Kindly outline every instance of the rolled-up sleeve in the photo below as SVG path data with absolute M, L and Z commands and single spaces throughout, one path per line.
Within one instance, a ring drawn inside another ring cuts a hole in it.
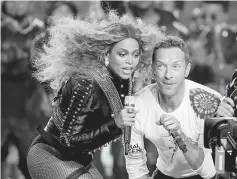
M 213 177 L 216 173 L 215 165 L 214 164 L 211 153 L 212 153 L 212 150 L 204 147 L 204 134 L 203 136 L 204 128 L 204 120 L 206 119 L 201 119 L 199 125 L 200 132 L 198 146 L 203 149 L 205 156 L 204 155 L 204 160 L 201 166 L 196 170 L 193 170 L 196 172 L 202 177 L 206 179 L 209 179 Z
M 142 117 L 144 120 L 145 115 L 141 110 L 136 116 L 136 118 L 134 126 L 132 126 L 131 137 L 131 139 L 129 147 L 128 155 L 125 155 L 126 163 L 126 168 L 128 173 L 129 179 L 135 179 L 143 176 L 149 173 L 146 162 L 147 162 L 146 151 L 144 147 L 144 135 L 142 131 L 142 128 L 140 120 Z
M 216 171 L 213 161 L 211 154 L 211 152 L 207 149 L 204 148 L 203 150 L 204 150 L 205 155 L 203 163 L 199 169 L 195 170 L 194 171 L 198 173 L 201 177 L 207 179 L 211 179 L 216 173 Z
M 206 179 L 209 179 L 213 177 L 216 173 L 216 171 L 214 163 L 212 157 L 212 150 L 204 147 L 204 127 L 205 119 L 203 119 L 197 118 L 197 130 L 199 133 L 199 137 L 198 146 L 203 150 L 205 155 L 204 158 L 202 165 L 196 170 L 193 170 L 196 172 L 202 177 Z M 207 91 L 213 94 L 221 100 L 222 98 L 222 96 L 217 92 L 208 88 L 207 90 L 205 87 L 204 87 Z

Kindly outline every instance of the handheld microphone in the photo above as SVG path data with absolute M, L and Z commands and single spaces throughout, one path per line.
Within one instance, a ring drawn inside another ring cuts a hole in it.
M 187 151 L 186 145 L 183 140 L 180 136 L 179 134 L 178 136 L 178 133 L 171 132 L 171 136 L 172 136 L 175 142 L 180 149 L 180 151 L 181 149 L 183 153 L 186 153 Z
M 124 130 L 124 135 L 125 151 L 125 155 L 127 155 L 128 154 L 129 146 L 131 138 L 131 128 L 130 126 L 126 126 Z M 133 111 L 134 106 L 135 108 L 135 97 L 133 96 L 125 96 L 124 105 L 124 106 L 128 111 L 128 113 L 132 113 Z

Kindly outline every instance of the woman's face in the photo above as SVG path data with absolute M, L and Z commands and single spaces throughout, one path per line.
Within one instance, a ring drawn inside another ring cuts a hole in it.
M 112 49 L 110 53 L 106 56 L 105 57 L 109 62 L 109 69 L 119 77 L 123 79 L 127 79 L 130 78 L 131 75 L 135 69 L 139 61 L 140 55 L 140 50 L 138 42 L 135 39 L 131 38 L 127 38 L 115 44 Z

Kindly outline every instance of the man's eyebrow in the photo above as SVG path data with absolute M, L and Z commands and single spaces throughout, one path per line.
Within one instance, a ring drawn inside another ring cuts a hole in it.
M 127 49 L 121 48 L 117 49 L 119 50 L 123 50 L 127 51 Z
M 164 64 L 162 61 L 156 60 L 157 63 L 161 63 Z
M 181 61 L 182 60 L 178 60 L 172 63 L 173 64 L 180 63 Z M 164 64 L 162 61 L 156 60 L 157 63 L 161 63 Z
M 176 60 L 178 61 L 173 62 L 173 64 L 181 62 L 181 60 Z

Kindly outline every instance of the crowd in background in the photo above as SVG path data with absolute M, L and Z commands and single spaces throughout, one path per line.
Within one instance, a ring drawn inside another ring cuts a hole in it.
M 97 17 L 104 18 L 109 9 L 114 9 L 120 14 L 128 13 L 132 16 L 142 18 L 146 23 L 156 24 L 164 33 L 181 37 L 185 40 L 188 45 L 192 62 L 192 68 L 189 79 L 208 86 L 218 91 L 223 94 L 226 86 L 237 66 L 237 20 L 231 23 L 229 19 L 231 18 L 230 7 L 237 8 L 237 2 L 219 1 L 208 2 L 168 1 L 77 1 L 54 1 L 46 2 L 10 1 L 2 1 L 1 6 L 1 98 L 1 167 L 2 171 L 1 178 L 5 179 L 9 178 L 16 179 L 30 178 L 26 164 L 26 157 L 27 151 L 32 141 L 37 134 L 36 127 L 40 124 L 45 125 L 51 114 L 51 110 L 52 90 L 45 84 L 39 84 L 33 79 L 31 75 L 34 68 L 31 64 L 31 60 L 37 55 L 36 51 L 40 50 L 50 37 L 46 29 L 52 25 L 50 17 L 59 18 L 63 16 L 71 16 L 75 18 L 86 18 L 89 12 L 93 12 Z M 95 156 L 96 165 L 106 179 L 126 178 L 127 175 L 124 162 L 123 149 L 120 141 L 119 141 L 97 152 Z M 146 141 L 148 164 L 150 172 L 154 171 L 157 155 L 153 145 Z M 185 11 L 189 9 L 190 14 Z

